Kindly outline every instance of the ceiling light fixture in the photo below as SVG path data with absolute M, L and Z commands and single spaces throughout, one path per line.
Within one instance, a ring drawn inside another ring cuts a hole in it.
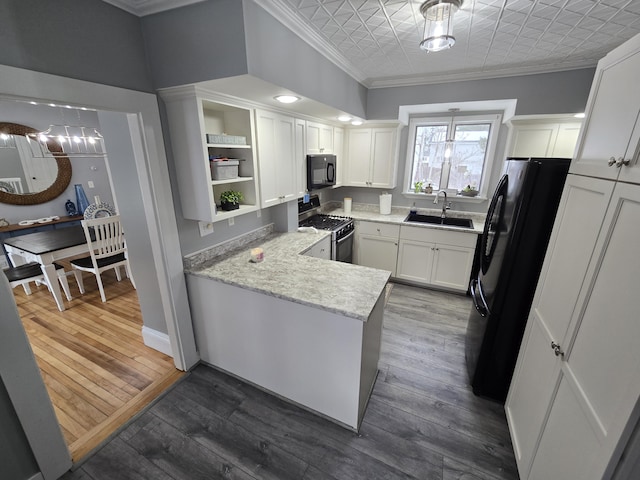
M 85 157 L 102 156 L 106 154 L 102 135 L 95 128 L 91 127 L 63 125 L 50 125 L 47 130 L 36 134 L 31 134 L 27 135 L 27 139 L 39 145 L 42 150 L 43 154 L 50 154 L 54 156 L 68 156 L 73 155 Z M 54 144 L 54 148 L 50 148 L 51 142 Z
M 576 118 L 585 118 L 585 113 L 577 113 L 573 116 Z
M 453 35 L 453 17 L 462 4 L 462 0 L 428 0 L 423 2 L 420 8 L 421 13 L 425 19 L 425 23 L 423 39 L 420 44 L 420 48 L 428 52 L 435 52 L 450 48 L 455 44 L 455 38 Z
M 292 95 L 279 95 L 274 97 L 274 99 L 282 103 L 288 104 L 296 102 L 300 100 L 300 97 Z
M 364 123 L 360 120 L 355 120 L 350 123 L 354 126 L 359 126 L 363 124 Z
M 352 118 L 351 116 L 345 115 L 340 115 L 338 118 L 339 121 L 343 122 L 347 122 L 351 120 Z

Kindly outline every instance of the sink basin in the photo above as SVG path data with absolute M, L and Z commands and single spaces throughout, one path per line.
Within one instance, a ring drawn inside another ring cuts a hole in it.
M 424 223 L 436 225 L 443 225 L 464 228 L 473 228 L 473 223 L 471 219 L 449 217 L 441 218 L 440 216 L 416 214 L 410 213 L 404 221 L 407 222 Z

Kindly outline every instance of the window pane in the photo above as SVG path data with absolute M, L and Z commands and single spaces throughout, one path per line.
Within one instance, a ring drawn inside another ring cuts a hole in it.
M 412 173 L 408 189 L 412 191 L 415 182 L 424 181 L 425 185 L 430 182 L 435 190 L 439 189 L 439 185 L 447 131 L 447 125 L 429 125 L 417 126 L 416 131 L 416 137 Z
M 462 190 L 469 185 L 478 189 L 482 181 L 482 176 L 491 124 L 487 123 L 488 124 L 456 125 L 454 138 L 455 142 L 451 160 L 451 168 L 448 185 L 448 188 L 454 188 L 458 190 Z

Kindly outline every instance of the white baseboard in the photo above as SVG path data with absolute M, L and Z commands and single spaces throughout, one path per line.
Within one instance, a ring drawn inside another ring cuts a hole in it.
M 170 343 L 170 340 L 168 335 L 145 326 L 142 326 L 142 333 L 143 341 L 145 345 L 169 356 L 173 357 L 172 350 Z
M 43 475 L 39 472 L 28 479 L 29 480 L 44 480 L 44 479 Z

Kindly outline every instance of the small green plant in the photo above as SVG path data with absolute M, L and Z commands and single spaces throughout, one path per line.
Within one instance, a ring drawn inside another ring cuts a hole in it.
M 242 192 L 236 191 L 226 191 L 221 193 L 220 197 L 221 201 L 221 203 L 225 202 L 230 203 L 238 203 L 244 199 Z
M 226 191 L 221 193 L 220 198 L 221 206 L 222 210 L 227 211 L 235 210 L 239 208 L 241 202 L 244 198 L 242 192 L 236 191 Z
M 423 187 L 424 181 L 416 181 L 414 185 L 414 192 L 417 193 L 421 193 Z

